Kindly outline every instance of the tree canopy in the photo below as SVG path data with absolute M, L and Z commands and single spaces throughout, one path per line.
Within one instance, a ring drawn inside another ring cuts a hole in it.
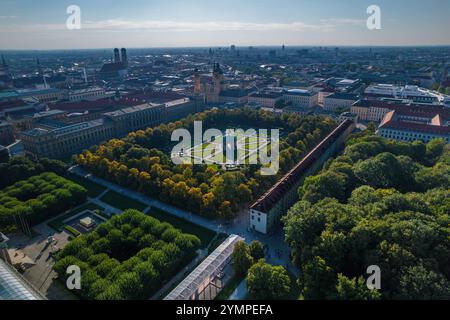
M 344 153 L 333 161 L 329 161 L 319 174 L 308 178 L 299 190 L 300 200 L 289 212 L 284 219 L 286 240 L 292 249 L 294 261 L 301 270 L 300 282 L 305 299 L 399 299 L 450 299 L 450 227 L 450 147 L 441 140 L 434 140 L 426 145 L 421 142 L 407 143 L 396 142 L 370 135 L 360 135 L 350 139 Z M 370 291 L 365 284 L 367 267 L 377 264 L 381 269 L 381 290 L 377 292 Z
M 44 173 L 16 183 L 0 191 L 0 227 L 10 230 L 15 224 L 19 216 L 27 221 L 32 225 L 39 223 L 49 218 L 85 201 L 87 196 L 87 190 L 75 183 L 61 177 L 54 173 Z
M 57 261 L 54 268 L 61 278 L 66 279 L 66 270 L 69 265 L 78 265 L 82 272 L 82 288 L 80 294 L 82 298 L 100 300 L 149 299 L 163 284 L 177 273 L 180 269 L 191 261 L 200 245 L 200 240 L 195 236 L 183 233 L 167 223 L 163 223 L 136 210 L 127 210 L 123 214 L 115 216 L 108 221 L 100 225 L 92 232 L 77 238 L 69 243 L 56 257 Z
M 273 266 L 267 263 L 262 259 L 261 259 L 249 269 L 247 279 L 248 292 L 250 293 L 251 297 L 260 300 L 269 300 L 286 299 L 291 291 L 291 280 L 286 270 L 281 266 Z

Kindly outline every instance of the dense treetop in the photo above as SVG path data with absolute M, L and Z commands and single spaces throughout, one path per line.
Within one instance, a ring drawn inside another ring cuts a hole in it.
M 61 161 L 55 160 L 51 160 L 43 158 L 37 160 L 33 160 L 27 157 L 12 157 L 9 161 L 4 163 L 0 163 L 0 189 L 10 185 L 18 181 L 27 179 L 27 178 L 46 172 L 53 172 L 60 175 L 63 175 L 67 169 L 67 165 Z
M 200 245 L 200 240 L 195 236 L 182 233 L 169 224 L 161 222 L 136 210 L 127 210 L 123 214 L 115 216 L 108 221 L 100 225 L 92 232 L 77 238 L 69 243 L 57 257 L 57 262 L 54 267 L 62 279 L 67 277 L 66 270 L 69 265 L 76 265 L 80 267 L 82 274 L 82 288 L 79 294 L 86 299 L 109 300 L 139 299 L 147 300 L 162 286 L 164 282 L 170 279 L 183 267 L 191 261 Z
M 402 299 L 406 298 L 429 299 L 450 298 L 450 147 L 441 140 L 434 140 L 426 145 L 421 142 L 405 143 L 390 141 L 371 135 L 359 135 L 350 140 L 344 154 L 333 161 L 329 161 L 322 172 L 307 179 L 299 191 L 301 200 L 290 211 L 284 220 L 285 224 L 286 240 L 293 250 L 294 261 L 301 269 L 300 283 L 303 289 L 303 296 L 308 299 Z M 366 269 L 372 265 L 379 265 L 382 273 L 382 288 L 379 292 L 369 291 L 363 278 L 367 278 Z
M 53 173 L 44 173 L 16 183 L 0 191 L 0 227 L 6 231 L 10 230 L 16 222 L 15 218 L 20 217 L 26 220 L 32 225 L 36 224 L 43 221 L 72 207 L 85 201 L 87 194 L 87 190 L 75 183 L 65 179 Z

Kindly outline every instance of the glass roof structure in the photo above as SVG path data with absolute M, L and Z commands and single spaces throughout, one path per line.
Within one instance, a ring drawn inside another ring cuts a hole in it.
M 210 281 L 210 279 L 216 276 L 220 271 L 220 270 L 229 259 L 234 251 L 235 243 L 245 240 L 237 235 L 231 235 L 189 275 L 167 296 L 163 300 L 185 300 L 183 301 L 191 300 L 193 296 L 197 293 L 198 289 L 204 286 L 206 282 Z
M 34 289 L 24 280 L 20 274 L 11 267 L 7 265 L 4 261 L 0 259 L 0 300 L 44 300 L 43 296 Z

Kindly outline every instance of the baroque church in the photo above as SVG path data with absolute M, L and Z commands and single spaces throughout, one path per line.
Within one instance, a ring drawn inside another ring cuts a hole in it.
M 226 103 L 231 103 L 244 104 L 248 102 L 248 96 L 252 93 L 258 90 L 254 87 L 245 88 L 239 87 L 234 87 L 226 85 L 224 77 L 224 73 L 219 63 L 214 63 L 212 74 L 201 74 L 197 68 L 194 72 L 194 79 L 195 83 L 194 88 L 194 94 L 198 97 L 205 103 L 217 104 Z

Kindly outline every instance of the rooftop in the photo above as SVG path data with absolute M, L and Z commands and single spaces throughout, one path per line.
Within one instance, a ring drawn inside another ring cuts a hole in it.
M 250 97 L 261 98 L 276 99 L 282 97 L 282 93 L 280 92 L 257 92 L 259 93 L 254 93 L 250 95 Z
M 407 113 L 400 111 L 393 110 L 386 115 L 379 127 L 381 129 L 387 128 L 401 130 L 417 132 L 422 132 L 431 134 L 442 135 L 450 135 L 450 126 L 446 126 L 442 125 L 442 120 L 440 116 L 436 115 L 433 117 L 428 117 L 428 121 L 421 122 L 412 120 L 414 114 L 411 115 Z
M 191 298 L 204 283 L 206 281 L 220 272 L 219 268 L 226 262 L 233 253 L 235 244 L 240 241 L 245 240 L 237 235 L 231 235 L 189 275 L 171 292 L 163 300 L 190 300 Z
M 341 93 L 334 93 L 324 98 L 327 99 L 335 99 L 346 100 L 350 100 L 357 101 L 358 100 L 358 96 L 353 94 Z
M 159 104 L 147 103 L 149 104 L 144 104 L 130 107 L 110 112 L 106 113 L 105 112 L 105 116 L 113 117 L 120 117 L 120 116 L 145 110 L 154 108 L 162 106 Z
M 310 91 L 302 89 L 291 89 L 287 91 L 286 94 L 291 95 L 308 96 L 312 96 L 316 94 Z

